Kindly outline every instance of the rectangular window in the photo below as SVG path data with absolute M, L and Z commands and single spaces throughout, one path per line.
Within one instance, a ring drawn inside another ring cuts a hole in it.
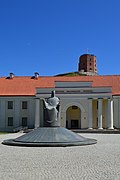
M 8 126 L 13 126 L 13 117 L 8 117 Z
M 22 101 L 22 109 L 27 109 L 27 101 Z
M 13 101 L 8 101 L 8 109 L 13 109 Z
M 23 127 L 27 126 L 27 117 L 22 117 L 22 125 Z

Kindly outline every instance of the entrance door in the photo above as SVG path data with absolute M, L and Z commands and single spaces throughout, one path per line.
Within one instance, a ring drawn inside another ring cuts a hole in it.
M 75 129 L 78 128 L 78 120 L 71 120 L 71 128 Z
M 67 109 L 66 114 L 66 127 L 69 128 L 81 128 L 81 111 L 79 107 L 74 105 L 72 106 L 71 106 Z

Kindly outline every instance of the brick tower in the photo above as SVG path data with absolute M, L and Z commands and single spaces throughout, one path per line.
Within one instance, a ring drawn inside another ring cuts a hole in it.
M 82 55 L 81 55 L 79 59 L 78 70 L 80 74 L 94 75 L 98 75 L 97 64 L 96 60 L 96 56 L 89 54 L 84 54 Z

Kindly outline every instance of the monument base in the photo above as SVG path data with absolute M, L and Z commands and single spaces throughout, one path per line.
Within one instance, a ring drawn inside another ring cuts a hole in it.
M 59 147 L 74 146 L 78 146 L 87 145 L 96 144 L 98 140 L 86 138 L 75 133 L 65 128 L 61 127 L 40 127 L 30 132 L 15 139 L 8 139 L 3 141 L 2 144 L 6 145 L 17 146 L 34 147 Z

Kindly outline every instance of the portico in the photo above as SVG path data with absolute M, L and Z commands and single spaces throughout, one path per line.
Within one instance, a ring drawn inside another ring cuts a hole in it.
M 106 129 L 114 129 L 113 126 L 113 102 L 112 98 L 111 87 L 103 88 L 92 88 L 92 82 L 69 82 L 56 82 L 56 86 L 54 89 L 55 90 L 57 95 L 60 99 L 61 105 L 60 115 L 61 125 L 63 127 L 73 128 L 86 129 L 101 129 L 99 130 Z M 42 103 L 40 99 L 44 97 L 45 98 L 47 98 L 50 94 L 53 89 L 53 88 L 39 89 L 40 88 L 37 89 L 36 100 L 35 123 L 35 128 L 42 126 L 43 118 L 44 114 L 41 110 Z
M 94 99 L 88 99 L 88 128 L 91 129 L 114 129 L 113 126 L 113 99 L 111 98 L 100 98 L 96 99 L 92 98 Z

